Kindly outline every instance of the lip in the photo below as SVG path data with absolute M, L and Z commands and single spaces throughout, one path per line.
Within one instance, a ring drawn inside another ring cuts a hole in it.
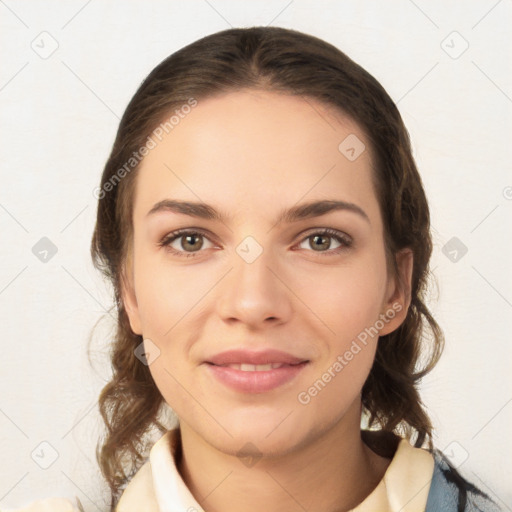
M 233 349 L 215 355 L 204 362 L 206 368 L 209 374 L 219 382 L 238 392 L 247 393 L 263 393 L 279 387 L 291 381 L 309 364 L 309 360 L 281 351 L 273 349 L 269 349 L 262 351 L 252 351 L 244 349 Z M 277 363 L 284 365 L 278 368 L 258 371 L 248 371 L 221 365 L 240 364 L 263 365 Z
M 244 363 L 257 365 L 259 364 L 282 363 L 292 365 L 308 361 L 306 358 L 301 358 L 285 352 L 273 349 L 269 349 L 262 351 L 252 351 L 245 349 L 233 349 L 215 355 L 208 359 L 205 363 L 211 363 L 218 366 L 228 364 Z

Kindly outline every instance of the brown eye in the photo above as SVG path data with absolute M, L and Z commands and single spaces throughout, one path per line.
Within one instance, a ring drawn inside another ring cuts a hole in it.
M 301 247 L 306 249 L 311 248 L 315 252 L 321 254 L 325 253 L 328 255 L 336 254 L 352 246 L 352 240 L 346 234 L 330 229 L 325 229 L 308 235 L 300 244 L 308 243 L 308 247 Z M 332 247 L 333 240 L 339 245 Z
M 202 235 L 197 234 L 193 233 L 195 234 L 191 234 L 183 235 L 177 239 L 181 239 L 181 247 L 186 250 L 198 251 L 203 245 Z
M 194 257 L 200 252 L 207 240 L 210 244 L 211 243 L 207 237 L 202 232 L 187 230 L 182 231 L 177 231 L 172 233 L 165 237 L 159 244 L 159 246 L 164 247 L 170 252 L 179 256 Z

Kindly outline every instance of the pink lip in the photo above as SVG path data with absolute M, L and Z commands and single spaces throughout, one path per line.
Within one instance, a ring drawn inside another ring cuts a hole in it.
M 290 381 L 310 362 L 307 360 L 282 351 L 271 349 L 260 351 L 252 351 L 245 349 L 233 349 L 218 354 L 211 357 L 205 362 L 205 366 L 213 377 L 225 385 L 239 392 L 252 393 L 260 393 L 269 391 Z M 256 365 L 275 363 L 282 363 L 282 367 L 261 371 L 245 371 L 221 365 L 238 364 L 242 363 Z
M 220 366 L 221 365 L 238 363 L 255 364 L 283 363 L 291 365 L 301 363 L 307 361 L 307 359 L 298 357 L 292 355 L 278 350 L 270 349 L 262 351 L 251 351 L 244 349 L 233 349 L 214 355 L 205 362 Z

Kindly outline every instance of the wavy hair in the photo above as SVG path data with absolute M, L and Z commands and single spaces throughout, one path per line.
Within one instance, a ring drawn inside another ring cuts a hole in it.
M 117 326 L 111 349 L 112 378 L 103 388 L 99 397 L 99 409 L 106 427 L 105 437 L 98 442 L 96 453 L 100 468 L 110 488 L 113 509 L 119 499 L 123 487 L 143 463 L 149 444 L 147 434 L 155 427 L 162 433 L 166 431 L 161 415 L 166 405 L 147 367 L 136 358 L 134 351 L 143 339 L 132 332 L 122 298 L 123 273 L 129 262 L 132 239 L 132 206 L 138 165 L 126 166 L 159 124 L 175 110 L 193 98 L 197 101 L 220 94 L 245 88 L 273 91 L 319 100 L 354 120 L 368 137 L 374 159 L 372 177 L 383 221 L 388 271 L 397 273 L 395 254 L 402 248 L 411 248 L 414 256 L 410 303 L 406 318 L 398 329 L 380 338 L 373 366 L 362 390 L 362 405 L 370 428 L 394 433 L 413 441 L 417 447 L 427 444 L 432 450 L 432 425 L 418 392 L 418 383 L 437 363 L 444 345 L 443 333 L 425 304 L 432 245 L 429 208 L 422 182 L 413 158 L 408 132 L 394 102 L 375 78 L 336 47 L 318 38 L 292 30 L 276 27 L 232 28 L 201 38 L 167 57 L 144 80 L 129 103 L 120 122 L 112 150 L 105 165 L 98 191 L 97 219 L 91 245 L 91 253 L 94 264 L 112 284 L 117 312 Z

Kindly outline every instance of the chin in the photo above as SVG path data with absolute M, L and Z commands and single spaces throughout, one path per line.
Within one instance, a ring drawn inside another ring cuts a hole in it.
M 205 438 L 210 437 L 209 441 L 223 452 L 239 456 L 246 452 L 248 456 L 257 454 L 272 455 L 279 455 L 291 450 L 297 444 L 301 442 L 301 432 L 294 421 L 283 420 L 287 414 L 268 415 L 266 416 L 253 414 L 252 418 L 236 417 L 229 415 L 223 416 L 223 424 L 228 432 L 218 426 L 215 430 L 215 434 L 210 430 L 205 434 Z M 288 419 L 292 419 L 293 413 Z
M 248 466 L 253 462 L 263 458 L 269 459 L 270 458 L 281 457 L 294 450 L 296 446 L 301 443 L 293 439 L 286 435 L 282 436 L 273 434 L 267 437 L 267 433 L 258 435 L 250 433 L 248 434 L 241 434 L 232 438 L 224 443 L 219 443 L 216 447 L 218 450 L 236 457 L 240 458 L 242 462 Z

